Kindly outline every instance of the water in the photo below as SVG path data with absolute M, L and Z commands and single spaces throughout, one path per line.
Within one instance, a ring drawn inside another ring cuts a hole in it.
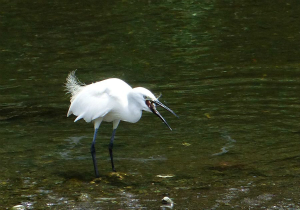
M 21 204 L 29 209 L 159 209 L 164 196 L 170 197 L 175 203 L 173 209 L 300 209 L 299 168 L 299 93 L 300 87 L 299 48 L 299 7 L 296 1 L 275 2 L 259 1 L 129 1 L 88 2 L 84 1 L 2 1 L 0 12 L 0 88 L 1 92 L 0 123 L 1 164 L 0 179 L 0 208 L 5 209 Z M 94 173 L 89 150 L 93 134 L 93 126 L 82 121 L 73 124 L 74 117 L 65 118 L 69 103 L 69 96 L 65 94 L 63 86 L 68 73 L 76 69 L 81 81 L 88 83 L 110 77 L 119 77 L 133 86 L 144 86 L 158 95 L 162 93 L 161 100 L 179 115 L 179 119 L 164 111 L 160 111 L 172 128 L 172 132 L 152 114 L 146 112 L 137 124 L 121 122 L 117 131 L 114 150 L 116 174 L 111 173 L 109 156 L 107 148 L 113 125 L 106 123 L 101 126 L 96 145 L 100 179 L 94 181 Z

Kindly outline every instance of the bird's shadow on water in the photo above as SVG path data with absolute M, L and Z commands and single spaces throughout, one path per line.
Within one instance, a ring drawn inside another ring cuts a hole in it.
M 70 180 L 73 179 L 84 182 L 90 182 L 94 177 L 90 174 L 85 172 L 73 171 L 67 170 L 69 171 L 60 171 L 55 173 L 54 175 L 58 176 L 66 180 Z

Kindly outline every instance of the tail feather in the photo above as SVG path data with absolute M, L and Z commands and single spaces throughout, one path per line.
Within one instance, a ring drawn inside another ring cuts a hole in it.
M 70 72 L 66 80 L 67 81 L 65 85 L 67 93 L 69 93 L 72 95 L 72 99 L 79 91 L 80 93 L 80 91 L 85 84 L 79 81 L 77 77 L 75 76 L 76 70 L 73 70 L 75 71 Z

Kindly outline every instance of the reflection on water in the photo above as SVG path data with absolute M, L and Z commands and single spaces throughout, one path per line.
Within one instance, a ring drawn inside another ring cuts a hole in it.
M 229 149 L 235 145 L 233 144 L 237 141 L 233 139 L 229 136 L 227 135 L 222 137 L 226 140 L 226 143 L 223 147 L 222 145 L 221 152 L 215 153 L 214 152 L 213 156 L 227 154 L 225 153 L 229 152 Z
M 69 138 L 65 140 L 68 146 L 69 147 L 67 147 L 58 153 L 60 154 L 62 159 L 71 159 L 75 158 L 79 159 L 83 159 L 83 157 L 77 157 L 79 156 L 74 157 L 71 157 L 70 154 L 71 153 L 73 154 L 76 149 L 77 145 L 82 146 L 84 145 L 80 144 L 80 140 L 81 140 L 86 137 L 85 136 L 81 136 L 79 137 L 69 137 Z
M 22 205 L 29 209 L 42 209 L 46 207 L 61 209 L 160 209 L 162 198 L 166 196 L 174 200 L 174 209 L 222 209 L 226 208 L 269 209 L 300 209 L 299 169 L 299 95 L 300 89 L 299 48 L 298 2 L 214 1 L 109 1 L 90 4 L 84 2 L 50 1 L 26 1 L 3 1 L 0 11 L 0 69 L 1 73 L 0 82 L 1 99 L 0 110 L 0 155 L 0 207 L 4 209 L 17 205 Z M 115 163 L 118 173 L 110 173 L 108 145 L 112 129 L 111 123 L 102 123 L 96 145 L 98 163 L 101 175 L 99 179 L 94 179 L 90 148 L 93 132 L 93 126 L 84 122 L 73 123 L 73 119 L 65 118 L 69 103 L 63 87 L 67 73 L 76 69 L 83 82 L 88 83 L 111 77 L 119 77 L 133 86 L 143 86 L 151 90 L 157 95 L 162 94 L 161 100 L 179 115 L 179 119 L 171 117 L 162 110 L 162 114 L 173 128 L 172 133 L 153 115 L 145 112 L 140 122 L 133 124 L 121 122 L 115 138 Z

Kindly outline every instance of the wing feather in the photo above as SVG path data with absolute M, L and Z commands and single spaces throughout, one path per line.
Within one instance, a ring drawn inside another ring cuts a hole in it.
M 96 83 L 89 85 L 84 88 L 78 93 L 76 95 L 71 102 L 71 103 L 67 116 L 73 114 L 78 117 L 75 120 L 75 122 L 83 118 L 86 122 L 90 122 L 95 119 L 100 117 L 104 117 L 111 109 L 111 106 L 109 106 L 111 98 L 110 98 L 108 92 L 107 94 L 106 88 L 96 88 Z
M 114 78 L 109 79 L 87 85 L 82 85 L 74 91 L 72 93 L 71 104 L 67 116 L 73 114 L 78 117 L 76 117 L 75 122 L 83 118 L 86 122 L 90 122 L 98 118 L 104 118 L 104 120 L 109 122 L 120 118 L 120 113 L 127 104 L 127 96 L 132 88 L 128 84 L 121 80 Z

